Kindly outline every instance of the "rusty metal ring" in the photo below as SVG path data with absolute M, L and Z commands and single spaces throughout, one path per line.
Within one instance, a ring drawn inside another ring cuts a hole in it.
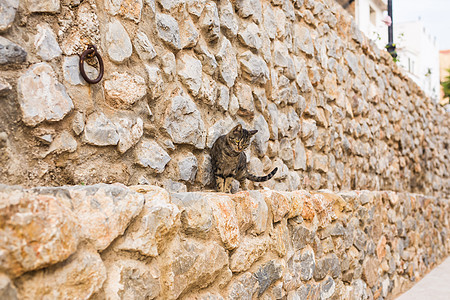
M 85 81 L 91 84 L 95 84 L 99 82 L 102 78 L 104 74 L 104 68 L 103 61 L 100 55 L 97 51 L 97 49 L 95 45 L 89 45 L 87 49 L 81 54 L 79 64 L 80 73 Z M 84 67 L 84 61 L 86 57 L 86 56 L 90 58 L 94 56 L 96 57 L 99 63 L 100 68 L 98 77 L 95 79 L 91 79 L 86 75 Z

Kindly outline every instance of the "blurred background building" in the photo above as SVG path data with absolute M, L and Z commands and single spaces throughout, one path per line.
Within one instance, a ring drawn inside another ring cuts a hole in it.
M 436 38 L 428 33 L 421 19 L 413 21 L 400 23 L 397 23 L 394 17 L 393 22 L 394 33 L 393 37 L 398 55 L 398 63 L 409 75 L 425 92 L 433 101 L 438 102 L 440 98 L 440 76 L 439 49 Z M 388 26 L 385 21 L 389 21 L 387 14 L 387 0 L 335 0 L 342 6 L 355 18 L 355 22 L 360 30 L 368 37 L 373 40 L 380 49 L 384 49 L 388 42 Z M 395 17 L 395 0 L 393 0 L 393 9 Z

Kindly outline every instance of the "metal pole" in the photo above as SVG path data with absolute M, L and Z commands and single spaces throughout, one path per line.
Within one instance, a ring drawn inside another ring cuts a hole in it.
M 393 44 L 393 22 L 392 5 L 392 0 L 388 0 L 388 14 L 391 19 L 391 24 L 388 28 L 388 44 L 391 45 Z

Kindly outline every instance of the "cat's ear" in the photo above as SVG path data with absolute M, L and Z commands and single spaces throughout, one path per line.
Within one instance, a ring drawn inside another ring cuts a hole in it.
M 233 128 L 232 132 L 239 133 L 242 131 L 242 126 L 243 125 L 239 124 L 237 125 Z
M 253 136 L 254 135 L 259 131 L 257 130 L 252 130 L 248 132 L 250 133 L 249 134 Z

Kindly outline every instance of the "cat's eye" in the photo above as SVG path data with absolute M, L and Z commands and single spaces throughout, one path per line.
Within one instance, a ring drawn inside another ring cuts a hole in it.
M 239 140 L 238 139 L 234 139 L 233 141 L 235 144 L 239 144 Z

